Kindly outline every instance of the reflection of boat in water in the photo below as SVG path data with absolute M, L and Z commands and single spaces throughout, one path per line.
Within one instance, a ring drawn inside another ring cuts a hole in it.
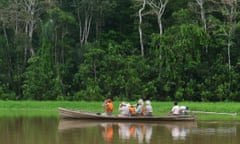
M 189 128 L 187 125 L 180 125 L 176 126 L 172 125 L 166 125 L 166 126 L 170 131 L 171 129 L 171 133 L 174 140 L 185 140 L 186 136 L 190 134 L 193 135 L 211 136 L 217 136 L 215 135 L 221 136 L 232 135 L 234 134 L 235 136 L 237 132 L 237 128 L 236 126 L 232 126 L 232 123 L 230 126 L 226 124 L 221 124 L 221 122 L 219 122 L 215 124 L 211 123 L 207 123 L 201 122 L 198 126 Z
M 150 143 L 150 142 L 152 135 L 152 130 L 153 125 L 148 123 L 119 123 L 118 126 L 118 130 L 119 138 L 125 140 L 129 140 L 130 138 L 134 138 L 138 140 L 140 142 L 138 143 L 143 143 L 144 139 L 146 143 Z
M 58 130 L 62 131 L 70 129 L 75 129 L 82 128 L 93 127 L 100 126 L 104 127 L 109 125 L 113 126 L 126 125 L 124 126 L 135 124 L 139 124 L 137 123 L 121 122 L 122 123 L 117 122 L 113 122 L 99 121 L 93 121 L 83 120 L 67 119 L 62 119 L 59 121 Z M 149 124 L 147 123 L 142 123 L 145 124 Z M 149 125 L 153 125 L 155 124 L 151 124 Z
M 217 135 L 215 134 L 222 135 L 227 135 L 227 134 L 231 135 L 236 133 L 237 132 L 237 128 L 235 127 L 222 127 L 218 128 L 205 128 L 193 129 L 192 132 L 194 134 L 209 135 Z
M 174 140 L 185 140 L 186 136 L 189 134 L 190 130 L 189 128 L 183 126 L 177 127 L 178 126 L 174 126 L 170 128 L 171 132 L 171 134 Z
M 203 122 L 199 124 L 201 125 L 201 127 L 196 129 L 193 129 L 191 133 L 193 134 L 202 135 L 223 135 L 223 136 L 236 134 L 237 132 L 237 126 L 232 123 L 224 122 Z
M 181 122 L 163 122 L 159 123 L 137 122 L 132 123 L 126 122 L 116 122 L 96 121 L 81 120 L 67 119 L 60 119 L 58 129 L 61 132 L 67 132 L 68 130 L 77 129 L 81 129 L 91 127 L 101 127 L 102 131 L 102 135 L 104 139 L 108 142 L 112 140 L 113 136 L 123 140 L 129 140 L 132 138 L 138 140 L 139 143 L 150 143 L 152 136 L 154 127 L 162 127 L 166 128 L 171 131 L 175 128 L 183 129 L 181 128 L 183 128 L 188 131 L 192 128 L 197 127 L 197 122 L 191 122 L 193 121 L 183 123 Z M 178 137 L 175 135 L 173 135 L 173 137 Z
M 113 127 L 111 124 L 107 124 L 103 126 L 104 130 L 103 128 L 102 135 L 103 137 L 106 142 L 110 143 L 112 141 L 114 132 Z
M 197 124 L 196 122 L 192 122 L 192 123 L 181 124 L 181 123 L 170 124 L 166 124 L 165 126 L 171 133 L 171 137 L 172 135 L 173 140 L 185 140 L 186 136 L 190 133 L 192 129 L 197 128 Z
M 121 121 L 135 122 L 136 121 L 194 121 L 196 117 L 188 115 L 170 116 L 121 116 L 111 115 L 113 116 L 102 115 L 98 113 L 88 112 L 84 112 L 76 110 L 71 110 L 63 108 L 58 108 L 60 116 L 63 118 L 74 119 L 85 119 L 92 120 L 96 121 L 96 120 Z
M 103 126 L 108 124 L 113 125 L 140 125 L 157 126 L 163 126 L 168 128 L 177 127 L 185 127 L 190 128 L 197 127 L 197 122 L 195 121 L 192 122 L 192 121 L 181 123 L 183 122 L 169 122 L 165 121 L 160 123 L 156 123 L 140 122 L 118 122 L 100 121 L 91 121 L 85 120 L 67 119 L 60 119 L 59 121 L 58 130 L 63 130 L 79 128 L 83 128 L 97 126 Z
M 99 126 L 102 123 L 95 121 L 97 122 L 92 121 L 90 122 L 86 120 L 72 120 L 62 119 L 59 121 L 58 130 L 62 131 L 70 129 L 86 128 L 89 127 Z

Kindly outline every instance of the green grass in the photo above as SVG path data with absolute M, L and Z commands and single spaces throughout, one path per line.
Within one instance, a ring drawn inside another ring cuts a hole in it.
M 76 101 L 70 102 L 72 101 L 0 101 L 0 116 L 51 116 L 58 117 L 59 115 L 57 109 L 58 107 L 62 107 L 72 109 L 95 112 L 102 112 L 104 111 L 102 107 L 102 102 L 94 102 Z M 216 112 L 219 113 L 231 113 L 240 112 L 240 103 L 234 102 L 218 102 L 214 103 L 206 102 L 180 102 L 179 105 L 184 105 L 189 106 L 190 110 L 193 111 Z M 235 116 L 215 114 L 198 114 L 192 113 L 196 115 L 198 120 L 232 120 L 230 121 L 240 120 L 240 115 Z M 173 106 L 173 102 L 152 102 L 153 109 L 154 111 L 154 115 L 159 115 L 163 116 L 167 115 Z M 118 106 L 120 103 L 120 101 L 114 101 L 114 114 L 118 114 Z M 132 104 L 136 104 L 136 102 L 129 102 Z

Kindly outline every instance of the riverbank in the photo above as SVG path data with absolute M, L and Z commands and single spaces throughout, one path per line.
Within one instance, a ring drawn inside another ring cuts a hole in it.
M 0 116 L 23 116 L 21 115 L 28 116 L 52 116 L 57 117 L 59 116 L 57 108 L 61 107 L 86 111 L 97 112 L 103 112 L 102 102 L 96 102 L 74 101 L 0 101 Z M 191 111 L 212 112 L 215 113 L 205 113 L 201 114 L 192 112 L 192 114 L 196 116 L 198 120 L 222 120 L 233 121 L 240 120 L 240 117 L 238 113 L 240 110 L 240 103 L 234 102 L 218 102 L 214 103 L 206 102 L 179 102 L 179 105 L 184 105 L 189 107 Z M 163 116 L 168 114 L 168 113 L 172 107 L 173 103 L 171 102 L 152 102 L 153 109 L 154 111 L 153 115 L 159 115 Z M 114 101 L 114 114 L 118 114 L 118 106 L 120 103 L 120 101 Z M 237 113 L 237 116 L 227 115 L 230 113 Z M 137 102 L 130 102 L 130 104 L 134 104 Z

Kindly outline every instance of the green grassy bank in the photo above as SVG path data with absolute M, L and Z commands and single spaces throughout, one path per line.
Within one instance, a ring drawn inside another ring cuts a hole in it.
M 0 101 L 0 116 L 50 116 L 59 117 L 58 112 L 56 108 L 61 107 L 80 110 L 96 112 L 103 112 L 102 102 L 96 102 L 74 101 L 75 102 L 68 101 Z M 196 115 L 198 120 L 232 120 L 230 121 L 240 120 L 240 116 L 237 112 L 240 112 L 240 103 L 234 102 L 218 102 L 214 103 L 204 102 L 180 102 L 179 105 L 184 105 L 189 106 L 190 110 L 193 111 L 216 112 L 216 114 L 211 113 L 209 114 L 203 114 L 191 113 Z M 152 102 L 153 109 L 154 111 L 154 115 L 159 115 L 163 116 L 168 114 L 173 104 L 172 102 Z M 114 101 L 114 114 L 118 114 L 118 109 L 119 101 Z M 237 117 L 225 114 L 219 114 L 222 113 L 237 113 Z M 135 104 L 137 102 L 130 102 L 131 104 Z

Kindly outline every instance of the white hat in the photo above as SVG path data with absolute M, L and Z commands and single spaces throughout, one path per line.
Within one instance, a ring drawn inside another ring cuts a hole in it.
M 138 104 L 144 104 L 143 100 L 141 99 L 139 99 L 138 102 Z
M 146 103 L 146 105 L 150 105 L 152 103 L 148 100 L 144 103 Z

